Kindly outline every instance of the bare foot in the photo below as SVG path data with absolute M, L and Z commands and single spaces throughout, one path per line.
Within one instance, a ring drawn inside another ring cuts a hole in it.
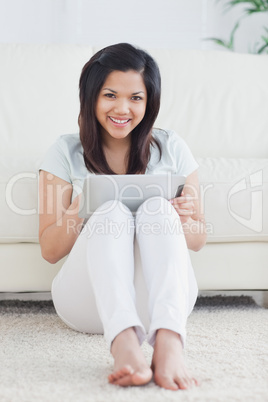
M 115 360 L 114 367 L 114 372 L 108 376 L 109 382 L 116 385 L 126 386 L 135 385 L 142 385 L 148 383 L 152 377 L 152 371 L 148 365 L 139 344 L 137 336 L 133 328 L 128 328 L 120 333 L 114 340 L 111 348 L 111 352 Z
M 183 357 L 183 350 L 180 335 L 170 330 L 164 329 L 159 329 L 157 332 L 152 363 L 152 368 L 154 372 L 154 379 L 156 384 L 163 388 L 171 390 L 186 389 L 198 384 L 198 382 L 189 372 L 185 365 Z

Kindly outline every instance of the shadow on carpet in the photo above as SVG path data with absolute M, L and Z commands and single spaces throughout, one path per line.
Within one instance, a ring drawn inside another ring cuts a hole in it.
M 40 301 L 34 300 L 29 300 L 25 301 L 19 300 L 0 300 L 0 314 L 4 315 L 5 314 L 56 314 L 56 312 L 52 300 L 44 300 Z M 195 305 L 195 310 L 205 308 L 210 308 L 217 309 L 222 308 L 226 309 L 230 308 L 231 309 L 236 308 L 241 309 L 250 308 L 262 308 L 258 305 L 257 305 L 253 298 L 249 296 L 224 296 L 219 295 L 215 296 L 204 296 L 198 297 L 197 301 Z

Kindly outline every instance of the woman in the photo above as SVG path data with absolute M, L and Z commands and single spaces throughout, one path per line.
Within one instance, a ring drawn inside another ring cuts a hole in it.
M 154 374 L 154 380 L 161 387 L 172 390 L 185 389 L 197 383 L 183 363 L 183 347 L 186 336 L 186 321 L 196 301 L 197 288 L 187 248 L 197 251 L 204 245 L 206 240 L 204 219 L 200 211 L 198 187 L 197 164 L 183 140 L 174 132 L 152 128 L 160 107 L 160 76 L 158 66 L 149 54 L 128 44 L 122 43 L 105 48 L 94 55 L 84 67 L 80 79 L 80 112 L 79 119 L 80 135 L 63 135 L 50 149 L 40 169 L 40 222 L 39 237 L 43 257 L 53 264 L 68 254 L 68 258 L 53 282 L 52 297 L 57 313 L 66 324 L 79 331 L 90 332 L 90 321 L 100 318 L 108 344 L 115 361 L 114 371 L 108 378 L 110 383 L 123 386 L 147 384 Z M 127 207 L 119 202 L 110 210 L 105 203 L 85 223 L 78 215 L 82 182 L 89 173 L 114 174 L 140 174 L 173 173 L 187 176 L 183 196 L 168 201 L 156 196 L 144 202 L 138 210 L 135 219 Z M 140 251 L 144 275 L 148 291 L 151 324 L 147 340 L 154 348 L 152 364 L 149 368 L 140 346 L 146 336 L 145 330 L 138 316 L 135 305 L 133 245 L 135 235 Z M 104 224 L 107 220 L 123 228 L 116 239 L 111 229 L 102 234 L 94 230 L 95 224 Z M 153 228 L 155 223 L 162 229 L 161 234 L 142 230 L 144 226 Z M 178 223 L 179 230 L 164 230 L 164 226 L 171 228 Z

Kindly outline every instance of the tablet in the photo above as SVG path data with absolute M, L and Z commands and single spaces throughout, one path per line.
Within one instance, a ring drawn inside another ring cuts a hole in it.
M 123 175 L 106 175 L 94 174 L 90 175 L 85 179 L 83 187 L 83 196 L 80 203 L 79 217 L 83 218 L 87 218 L 99 207 L 106 202 L 112 200 L 118 200 L 125 204 L 134 214 L 140 205 L 146 200 L 155 196 L 160 196 L 169 199 L 180 196 L 185 182 L 185 177 L 183 176 L 167 173 L 165 174 L 161 174 L 149 175 L 145 174 Z

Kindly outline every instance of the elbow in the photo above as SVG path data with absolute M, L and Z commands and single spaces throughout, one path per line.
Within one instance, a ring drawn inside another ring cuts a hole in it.
M 43 258 L 48 262 L 51 264 L 55 264 L 61 259 L 59 258 L 54 258 L 50 256 L 43 256 L 43 255 L 42 253 Z
M 51 264 L 56 264 L 61 258 L 56 254 L 55 250 L 52 250 L 45 247 L 40 243 L 41 249 L 41 254 L 44 259 Z
M 189 248 L 193 251 L 196 252 L 200 251 L 205 245 L 206 243 L 207 238 L 206 234 L 203 234 L 203 235 L 198 238 L 200 239 L 195 239 L 197 240 L 193 242 Z
M 192 247 L 191 248 L 192 251 L 197 252 L 201 250 L 203 248 L 204 244 L 201 245 L 200 243 L 199 245 L 195 245 Z
M 55 264 L 61 259 L 59 258 L 58 258 L 49 254 L 44 253 L 46 252 L 41 252 L 42 256 L 45 260 L 51 264 Z

